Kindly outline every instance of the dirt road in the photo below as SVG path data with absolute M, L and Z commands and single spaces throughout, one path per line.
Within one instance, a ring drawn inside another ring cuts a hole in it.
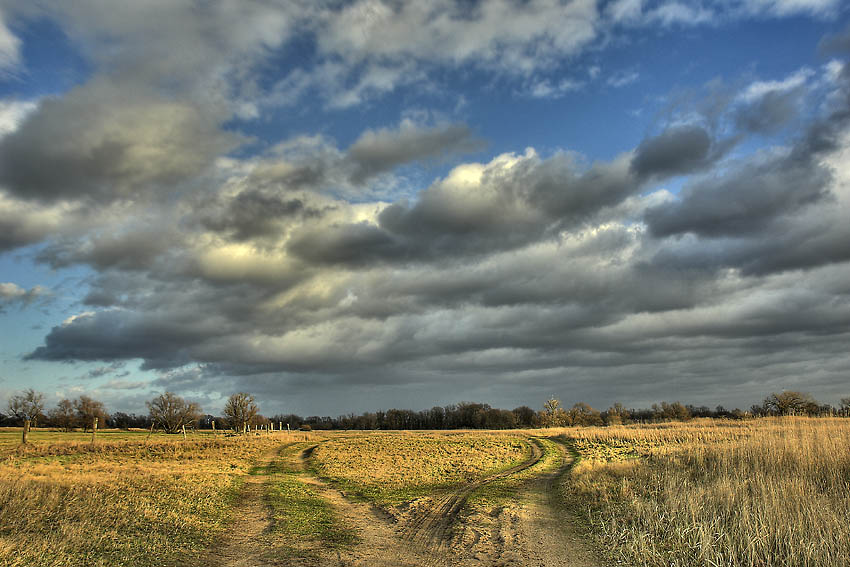
M 271 526 L 270 511 L 264 500 L 266 482 L 267 484 L 270 475 L 264 473 L 266 466 L 277 456 L 275 451 L 265 456 L 261 465 L 257 467 L 257 473 L 247 476 L 237 501 L 231 513 L 233 520 L 217 544 L 200 558 L 194 565 L 209 567 L 275 567 L 281 564 L 263 558 L 266 547 L 261 537 Z
M 484 567 L 488 566 L 571 567 L 593 567 L 602 565 L 573 527 L 569 516 L 559 504 L 556 485 L 571 461 L 566 449 L 559 444 L 560 458 L 557 466 L 525 481 L 510 504 L 468 514 L 463 508 L 471 494 L 487 484 L 525 471 L 539 462 L 544 453 L 540 440 L 530 439 L 531 455 L 526 461 L 512 468 L 422 500 L 407 508 L 384 510 L 372 504 L 355 501 L 315 476 L 304 474 L 300 479 L 330 504 L 343 524 L 355 528 L 360 539 L 359 543 L 336 551 L 325 551 L 312 558 L 299 559 L 298 564 L 313 567 L 336 566 L 377 567 Z M 270 567 L 277 564 L 260 558 L 269 551 L 261 544 L 263 530 L 269 525 L 268 512 L 263 502 L 263 474 L 249 478 L 237 507 L 236 518 L 251 518 L 257 521 L 240 522 L 210 554 L 205 564 L 220 567 Z M 293 455 L 291 465 L 305 471 L 314 446 Z

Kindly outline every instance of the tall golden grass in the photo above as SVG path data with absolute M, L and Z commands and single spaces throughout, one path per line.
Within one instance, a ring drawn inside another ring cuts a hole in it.
M 239 485 L 239 480 L 264 453 L 281 446 L 285 440 L 276 436 L 265 436 L 248 439 L 200 437 L 184 441 L 176 436 L 154 438 L 149 442 L 134 440 L 91 443 L 69 442 L 39 443 L 10 451 L 0 463 L 0 565 L 9 567 L 112 566 L 155 566 L 178 565 L 207 547 L 225 527 L 231 503 Z
M 633 565 L 676 567 L 715 566 L 779 567 L 850 566 L 850 420 L 822 418 L 775 418 L 741 422 L 699 422 L 666 425 L 576 429 L 563 432 L 582 457 L 562 487 L 567 499 L 588 523 L 589 531 L 619 561 Z M 605 447 L 630 447 L 632 452 L 607 451 Z

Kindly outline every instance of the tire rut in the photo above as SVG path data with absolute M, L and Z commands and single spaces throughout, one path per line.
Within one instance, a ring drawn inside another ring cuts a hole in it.
M 435 548 L 443 550 L 447 548 L 450 539 L 453 524 L 470 495 L 476 490 L 488 484 L 520 472 L 535 465 L 543 457 L 543 451 L 537 440 L 529 439 L 532 452 L 530 458 L 518 465 L 476 481 L 465 484 L 461 487 L 439 497 L 432 506 L 428 508 L 426 512 L 410 521 L 401 532 L 403 538 L 425 548 Z

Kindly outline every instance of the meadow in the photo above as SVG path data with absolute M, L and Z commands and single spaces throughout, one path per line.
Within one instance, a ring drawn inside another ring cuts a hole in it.
M 33 431 L 28 447 L 16 447 L 19 430 L 0 434 L 2 453 L 0 464 L 0 565 L 12 567 L 109 566 L 155 566 L 180 564 L 186 556 L 196 555 L 210 545 L 229 520 L 229 510 L 239 490 L 241 481 L 263 454 L 280 446 L 282 441 L 271 436 L 252 438 L 249 443 L 237 437 L 198 435 L 184 440 L 179 436 L 156 434 L 147 439 L 147 432 L 99 432 L 96 444 L 90 443 L 91 434 Z
M 264 564 L 335 565 L 339 554 L 369 546 L 368 517 L 340 507 L 346 501 L 400 511 L 387 527 L 385 539 L 406 533 L 424 545 L 438 545 L 420 532 L 439 528 L 443 538 L 454 533 L 438 523 L 440 511 L 427 506 L 448 506 L 454 523 L 493 521 L 501 509 L 520 510 L 530 490 L 548 490 L 559 522 L 574 527 L 603 564 L 662 566 L 850 566 L 850 420 L 827 418 L 767 418 L 741 421 L 699 420 L 681 423 L 500 431 L 404 432 L 324 432 L 238 436 L 199 434 L 187 437 L 143 432 L 100 431 L 95 444 L 82 432 L 33 431 L 29 446 L 19 447 L 19 430 L 0 431 L 0 565 L 12 567 L 201 565 L 222 545 L 222 536 L 251 509 L 257 517 L 256 549 Z M 257 507 L 245 508 L 249 485 L 257 488 Z M 466 534 L 484 533 L 478 526 L 467 526 Z M 417 530 L 405 532 L 404 522 L 416 523 Z M 510 551 L 505 543 L 497 552 Z
M 587 534 L 620 563 L 634 565 L 661 566 L 804 567 L 850 565 L 850 422 L 845 419 L 786 417 L 737 422 L 694 421 L 690 423 L 563 430 L 579 460 L 561 486 L 565 500 L 585 524 Z
M 471 482 L 518 464 L 530 455 L 531 449 L 521 436 L 507 434 L 468 431 L 445 433 L 418 432 L 380 433 L 331 440 L 318 446 L 313 453 L 313 470 L 320 476 L 358 496 L 382 505 L 400 504 L 431 492 Z

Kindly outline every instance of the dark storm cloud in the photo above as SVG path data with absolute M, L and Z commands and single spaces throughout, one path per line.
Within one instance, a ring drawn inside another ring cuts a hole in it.
M 685 188 L 678 203 L 658 206 L 647 211 L 646 220 L 654 236 L 661 237 L 688 232 L 709 237 L 740 235 L 762 231 L 778 217 L 792 214 L 827 197 L 832 177 L 827 169 L 808 160 L 799 160 L 794 154 L 772 159 L 760 164 L 745 163 L 723 176 L 707 178 L 691 184 Z
M 661 177 L 688 173 L 704 167 L 711 162 L 712 141 L 708 132 L 702 127 L 696 125 L 672 126 L 657 136 L 645 139 L 636 148 L 631 165 L 632 172 L 639 177 L 647 177 L 656 176 Z
M 47 360 L 110 361 L 143 358 L 149 368 L 171 367 L 186 364 L 189 360 L 184 349 L 203 338 L 217 335 L 216 329 L 200 317 L 184 314 L 173 314 L 168 319 L 116 310 L 110 310 L 89 314 L 85 314 L 52 329 L 45 339 L 45 344 L 26 356 L 27 360 Z
M 769 232 L 750 234 L 735 238 L 681 240 L 676 244 L 662 248 L 651 261 L 652 265 L 677 270 L 704 270 L 707 274 L 722 268 L 738 268 L 746 276 L 762 276 L 790 270 L 809 269 L 850 260 L 850 229 L 842 224 L 841 213 L 833 214 L 829 212 L 812 211 L 805 219 L 793 221 L 787 220 L 774 224 Z
M 467 153 L 483 149 L 483 141 L 474 138 L 469 128 L 461 124 L 451 124 L 429 128 L 423 128 L 410 123 L 403 123 L 398 130 L 367 130 L 347 149 L 347 159 L 353 168 L 351 179 L 354 183 L 359 184 L 374 176 L 391 170 L 400 165 L 420 160 L 444 156 L 455 153 Z

